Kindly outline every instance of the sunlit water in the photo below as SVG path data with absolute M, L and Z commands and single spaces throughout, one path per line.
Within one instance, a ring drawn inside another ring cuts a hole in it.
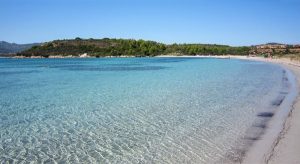
M 73 163 L 209 163 L 219 161 L 226 158 L 226 154 L 235 147 L 256 118 L 256 114 L 272 101 L 281 87 L 282 69 L 278 66 L 257 62 L 235 60 L 176 58 L 130 58 L 122 59 L 115 58 L 111 59 L 0 59 L 0 162 L 33 162 L 40 163 L 44 162 Z

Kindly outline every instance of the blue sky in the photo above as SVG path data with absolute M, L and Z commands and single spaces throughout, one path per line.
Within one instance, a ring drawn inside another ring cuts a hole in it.
M 142 39 L 159 41 L 165 43 L 210 43 L 234 45 L 250 45 L 271 42 L 289 43 L 292 44 L 300 43 L 300 0 L 0 0 L 0 40 L 19 43 L 26 43 L 50 41 L 56 39 L 73 38 L 77 37 L 88 38 L 101 38 L 105 37 Z

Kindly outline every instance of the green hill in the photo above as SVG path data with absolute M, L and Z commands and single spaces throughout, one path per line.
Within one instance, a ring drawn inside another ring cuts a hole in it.
M 58 55 L 67 56 L 71 55 L 74 56 L 78 56 L 85 53 L 91 56 L 99 57 L 112 56 L 136 56 L 141 57 L 146 56 L 169 55 L 167 54 L 184 55 L 223 55 L 227 54 L 236 55 L 246 55 L 250 52 L 250 47 L 233 47 L 222 45 L 195 44 L 176 44 L 168 45 L 152 41 L 139 40 L 125 39 L 111 39 L 107 38 L 99 39 L 87 39 L 75 38 L 77 39 L 63 40 L 57 40 L 33 47 L 27 50 L 21 52 L 16 55 L 31 57 L 29 56 L 41 56 L 45 57 Z

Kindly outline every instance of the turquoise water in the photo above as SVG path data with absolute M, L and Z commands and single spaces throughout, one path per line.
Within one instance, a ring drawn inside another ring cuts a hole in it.
M 282 84 L 282 68 L 274 65 L 258 62 L 235 60 L 212 59 L 176 58 L 108 58 L 106 59 L 0 59 L 0 161 L 22 162 L 79 163 L 209 163 L 216 162 L 228 157 L 228 153 L 233 151 L 257 117 L 257 113 L 265 110 L 277 96 Z

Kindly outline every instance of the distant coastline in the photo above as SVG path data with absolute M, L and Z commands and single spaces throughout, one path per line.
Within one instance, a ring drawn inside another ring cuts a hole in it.
M 252 46 L 234 46 L 211 44 L 165 44 L 153 41 L 126 39 L 112 39 L 108 38 L 98 39 L 90 39 L 74 38 L 76 39 L 60 40 L 56 40 L 44 43 L 20 45 L 6 42 L 1 42 L 0 47 L 0 56 L 18 58 L 113 58 L 118 57 L 122 58 L 133 57 L 172 57 L 177 56 L 181 57 L 192 56 L 198 57 L 213 56 L 249 56 L 280 57 L 287 57 L 300 58 L 300 45 L 293 45 L 274 43 L 270 43 Z M 10 46 L 11 50 L 8 50 Z
M 195 56 L 187 55 L 160 55 L 156 56 L 144 56 L 146 57 L 150 57 L 167 58 L 177 57 L 188 58 L 215 58 L 224 59 L 228 59 L 233 56 L 237 56 L 235 55 L 193 55 Z M 69 56 L 56 55 L 52 55 L 47 57 L 41 56 L 33 56 L 27 57 L 29 56 L 19 56 L 5 57 L 8 58 L 15 58 L 19 59 L 26 58 L 36 59 L 49 58 L 97 58 L 97 57 L 85 55 L 83 54 L 84 55 L 77 56 L 67 55 Z M 105 56 L 103 57 L 99 57 L 102 58 L 136 58 L 141 56 Z

